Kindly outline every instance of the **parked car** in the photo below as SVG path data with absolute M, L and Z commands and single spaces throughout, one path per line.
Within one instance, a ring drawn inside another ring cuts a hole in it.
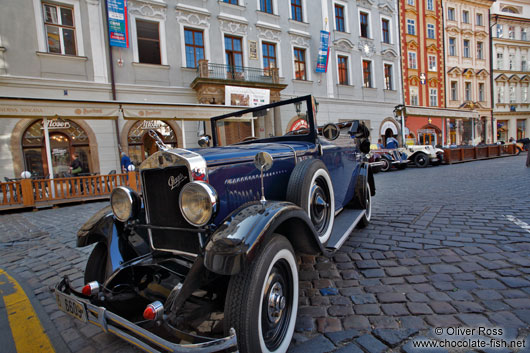
M 421 168 L 427 167 L 429 164 L 435 166 L 439 165 L 443 162 L 444 154 L 443 149 L 437 148 L 430 145 L 408 145 L 408 146 L 398 149 L 402 152 L 407 156 L 408 161 L 416 166 L 416 167 Z
M 401 170 L 406 168 L 408 164 L 407 156 L 398 149 L 381 149 L 376 145 L 372 143 L 371 148 L 370 155 L 377 156 L 379 157 L 379 161 L 378 165 L 380 165 L 380 171 L 385 172 L 390 171 L 393 167 L 397 169 Z
M 85 270 L 85 285 L 80 292 L 72 287 L 66 276 L 55 288 L 59 308 L 80 320 L 100 327 L 147 351 L 210 352 L 235 347 L 242 352 L 286 352 L 293 335 L 298 306 L 299 287 L 296 255 L 301 254 L 323 254 L 329 256 L 339 249 L 355 227 L 367 227 L 371 218 L 372 197 L 375 193 L 374 178 L 364 156 L 369 150 L 369 129 L 358 121 L 326 125 L 318 129 L 315 124 L 315 103 L 310 95 L 211 118 L 211 136 L 200 137 L 201 149 L 170 149 L 152 131 L 160 149 L 139 166 L 142 195 L 126 187 L 117 187 L 111 195 L 110 206 L 93 216 L 77 233 L 77 246 L 82 247 L 95 244 Z

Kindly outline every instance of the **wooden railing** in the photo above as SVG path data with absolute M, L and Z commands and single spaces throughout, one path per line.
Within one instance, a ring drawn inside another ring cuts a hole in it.
M 71 201 L 80 201 L 94 199 L 109 196 L 113 189 L 118 186 L 127 186 L 138 192 L 140 191 L 140 186 L 137 172 L 129 172 L 125 174 L 96 175 L 92 176 L 73 177 L 49 179 L 25 179 L 14 181 L 0 183 L 0 209 L 23 207 L 29 207 L 43 205 L 53 205 L 59 203 Z
M 481 145 L 473 147 L 468 147 L 448 148 L 444 149 L 444 161 L 449 164 L 476 160 L 500 157 L 502 156 L 515 155 L 517 151 L 515 144 L 502 144 L 498 145 Z

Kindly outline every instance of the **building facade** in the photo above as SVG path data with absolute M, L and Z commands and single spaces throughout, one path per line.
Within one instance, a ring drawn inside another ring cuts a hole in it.
M 492 136 L 491 115 L 491 92 L 489 26 L 489 9 L 493 2 L 489 0 L 450 0 L 444 2 L 445 46 L 445 68 L 447 92 L 446 96 L 447 108 L 460 109 L 464 111 L 469 111 L 469 117 L 457 119 L 447 119 L 446 132 L 448 130 L 447 143 L 451 145 L 490 143 L 494 140 Z M 478 113 L 478 120 L 473 117 Z
M 496 140 L 507 142 L 511 139 L 530 137 L 530 100 L 529 96 L 530 72 L 528 61 L 530 57 L 530 3 L 526 1 L 509 0 L 511 1 L 496 1 L 491 9 L 493 66 L 494 104 L 493 116 L 495 120 L 494 133 Z
M 207 118 L 228 111 L 224 105 L 245 104 L 244 100 L 225 99 L 227 92 L 257 92 L 264 97 L 263 102 L 311 94 L 319 101 L 318 124 L 339 120 L 362 119 L 370 127 L 374 143 L 383 125 L 400 135 L 399 125 L 393 117 L 393 108 L 402 102 L 397 16 L 397 4 L 391 0 L 327 1 L 289 0 L 246 1 L 240 0 L 207 1 L 181 0 L 128 0 L 125 14 L 128 47 L 110 47 L 107 36 L 105 0 L 30 0 L 16 1 L 0 0 L 2 10 L 0 31 L 0 176 L 16 177 L 25 169 L 44 176 L 53 165 L 53 175 L 66 172 L 73 153 L 78 153 L 87 171 L 105 174 L 112 170 L 119 170 L 119 151 L 125 151 L 137 164 L 158 149 L 146 132 L 153 128 L 167 144 L 179 147 L 197 147 L 197 134 L 208 133 L 209 125 L 204 123 Z M 326 73 L 315 72 L 322 29 L 330 32 Z

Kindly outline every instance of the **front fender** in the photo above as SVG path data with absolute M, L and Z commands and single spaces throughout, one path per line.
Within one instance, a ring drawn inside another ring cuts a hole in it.
M 296 205 L 285 201 L 268 201 L 263 204 L 259 202 L 247 204 L 234 211 L 213 234 L 205 249 L 204 263 L 206 268 L 213 272 L 224 275 L 233 275 L 239 273 L 245 265 L 255 257 L 264 241 L 275 232 L 279 232 L 289 238 L 296 252 L 311 253 L 325 252 L 318 241 L 318 237 L 306 212 Z

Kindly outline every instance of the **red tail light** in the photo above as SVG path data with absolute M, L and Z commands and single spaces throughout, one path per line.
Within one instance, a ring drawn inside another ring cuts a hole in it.
M 152 320 L 156 320 L 159 318 L 163 315 L 164 308 L 162 303 L 159 301 L 155 301 L 147 306 L 143 313 L 143 315 L 144 319 L 154 321 Z
M 85 285 L 82 289 L 82 294 L 86 296 L 90 296 L 98 293 L 99 291 L 99 284 L 96 280 Z

